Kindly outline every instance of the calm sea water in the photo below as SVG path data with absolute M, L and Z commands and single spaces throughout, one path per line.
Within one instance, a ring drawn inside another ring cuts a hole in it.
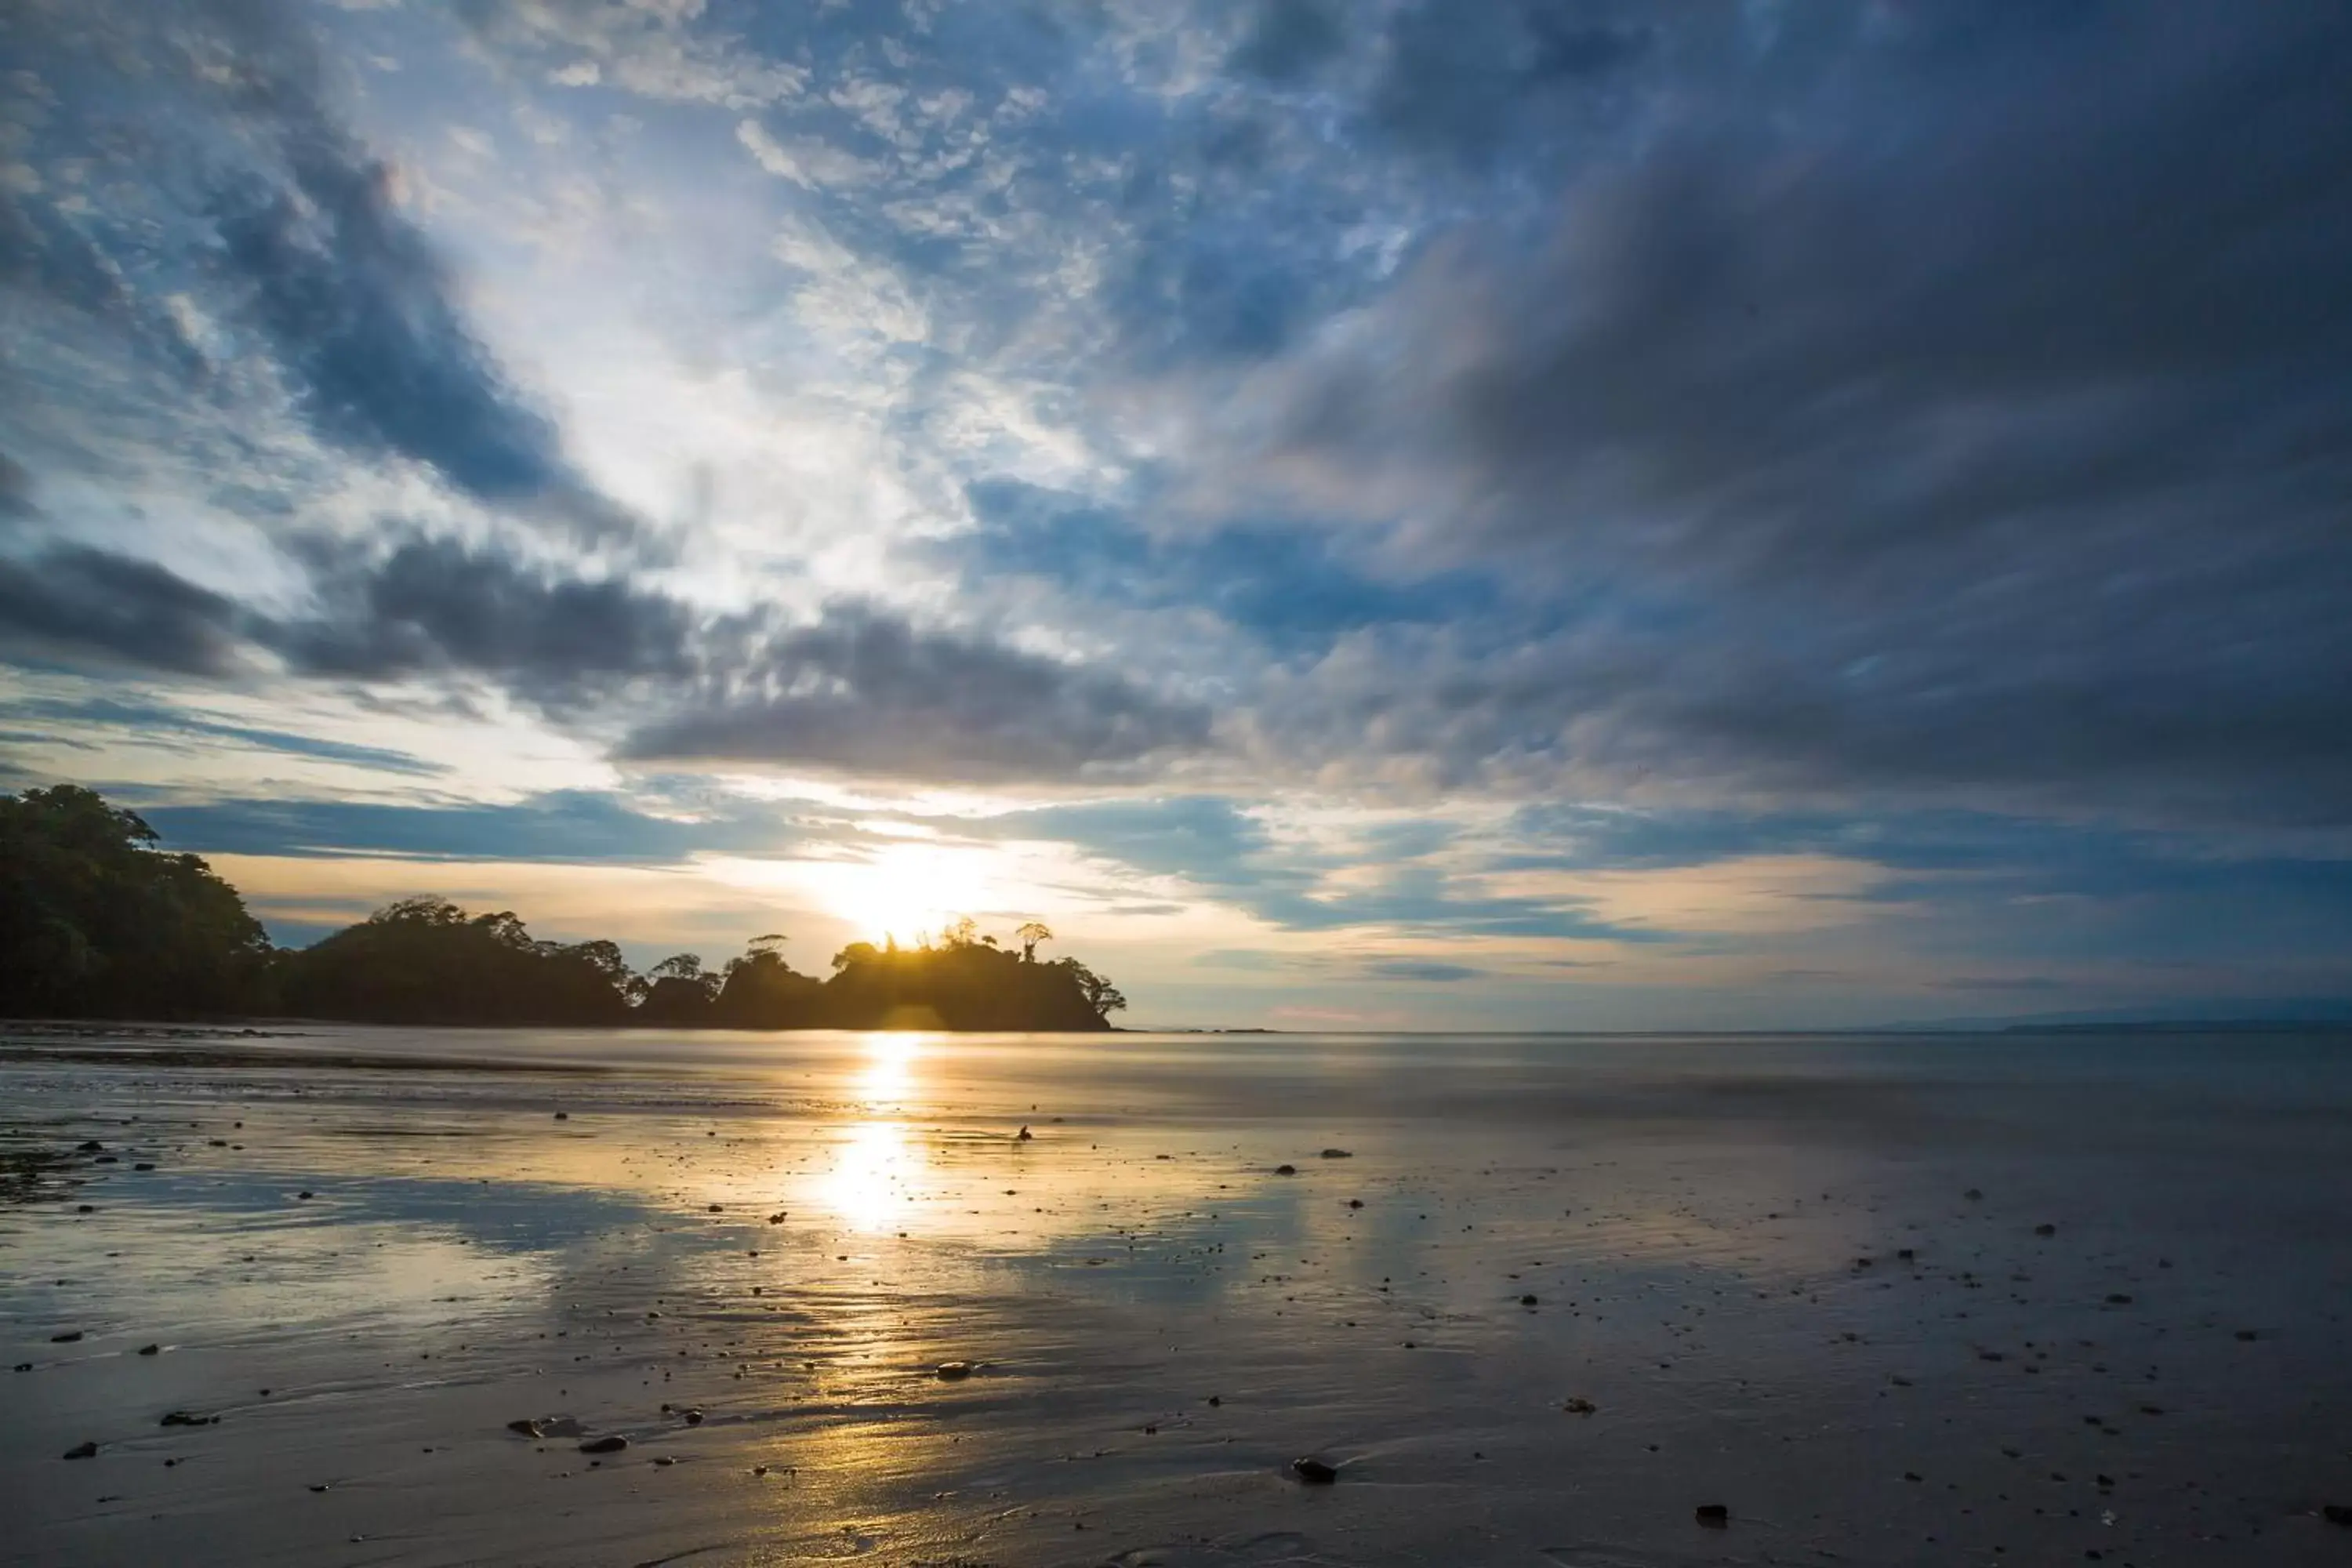
M 236 1033 L 0 1031 L 0 1357 L 19 1370 L 0 1383 L 0 1562 L 395 1563 L 835 1560 L 1192 1564 L 1502 1563 L 1604 1568 L 1722 1561 L 2336 1563 L 2345 1541 L 2318 1506 L 2344 1499 L 2352 1267 L 2352 1039 L 2322 1036 L 996 1036 L 401 1030 L 291 1026 Z M 519 1415 L 559 1415 L 634 1445 L 608 1466 L 506 1430 Z M 1285 1466 L 1310 1451 L 1340 1468 L 1339 1487 L 1303 1492 Z M 1705 1500 L 1735 1508 L 1728 1534 L 1693 1523 Z M 175 1408 L 222 1422 L 160 1427 Z

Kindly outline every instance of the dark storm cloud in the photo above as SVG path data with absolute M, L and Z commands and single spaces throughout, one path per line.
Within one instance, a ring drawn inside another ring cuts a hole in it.
M 26 468 L 5 452 L 0 452 L 0 520 L 26 518 L 36 514 L 31 477 Z
M 1548 244 L 1465 233 L 1433 249 L 1342 353 L 1317 360 L 1280 427 L 1281 463 L 1317 475 L 1312 495 L 1402 518 L 1427 561 L 1507 567 L 1528 584 L 1606 584 L 1608 613 L 1493 659 L 1401 641 L 1406 669 L 1339 668 L 1297 695 L 1307 720 L 1330 713 L 1330 745 L 1380 728 L 1431 745 L 1441 774 L 1534 750 L 1633 774 L 1773 791 L 2004 791 L 2149 804 L 2160 809 L 2343 820 L 2352 795 L 2352 532 L 2344 526 L 2352 482 L 2352 118 L 2342 111 L 2352 14 L 2331 3 L 1910 6 L 1839 38 L 1844 69 L 1818 69 L 1822 27 L 1786 70 L 1771 50 L 1677 52 L 1672 110 L 1630 149 L 1596 157 L 1567 187 Z
M 1608 5 L 1502 0 L 1469 5 L 1455 0 L 1416 0 L 1393 15 L 1383 40 L 1384 64 L 1370 95 L 1370 118 L 1378 128 L 1408 143 L 1475 163 L 1527 151 L 1520 143 L 1541 139 L 1562 115 L 1597 109 L 1615 78 L 1642 58 L 1652 42 L 1644 27 L 1615 18 Z
M 1276 81 L 1286 81 L 1303 76 L 1344 48 L 1347 40 L 1340 15 L 1325 0 L 1260 0 L 1251 13 L 1246 30 L 1227 58 L 1227 68 Z
M 520 694 L 548 704 L 573 699 L 602 682 L 636 679 L 685 680 L 707 655 L 710 624 L 681 601 L 616 577 L 588 578 L 568 568 L 531 565 L 500 551 L 438 538 L 405 542 L 382 561 L 331 561 L 319 584 L 325 614 L 277 626 L 268 637 L 273 647 L 305 672 L 366 679 L 436 670 L 473 671 L 498 677 Z
M 779 631 L 743 667 L 713 671 L 703 691 L 682 698 L 682 710 L 637 730 L 621 750 L 631 760 L 688 760 L 823 765 L 896 777 L 997 780 L 1076 777 L 1092 767 L 1134 763 L 1156 754 L 1198 750 L 1208 742 L 1208 713 L 1196 704 L 1160 699 L 1116 673 L 1075 666 L 955 633 L 923 630 L 889 612 L 843 604 L 819 623 Z
M 316 546 L 315 607 L 300 615 L 264 616 L 156 564 L 78 546 L 55 549 L 25 562 L 0 558 L 0 637 L 33 653 L 198 676 L 226 676 L 271 654 L 297 675 L 367 682 L 425 675 L 481 678 L 566 722 L 633 724 L 618 754 L 633 762 L 692 759 L 852 771 L 915 780 L 980 782 L 1069 777 L 1207 746 L 1210 715 L 1198 704 L 1160 697 L 1118 672 L 1043 658 L 970 632 L 922 627 L 884 607 L 845 601 L 799 625 L 768 614 L 718 615 L 625 577 L 596 577 L 444 539 L 410 539 L 378 559 L 339 546 Z
M 51 549 L 30 562 L 0 557 L 0 638 L 16 652 L 35 658 L 96 658 L 102 663 L 150 668 L 183 675 L 220 676 L 234 670 L 248 619 L 234 602 L 152 563 L 87 546 L 68 545 Z

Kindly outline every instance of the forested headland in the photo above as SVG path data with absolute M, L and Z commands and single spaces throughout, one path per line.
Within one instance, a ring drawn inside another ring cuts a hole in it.
M 835 954 L 824 977 L 798 972 L 785 959 L 782 934 L 761 935 L 719 966 L 681 952 L 637 973 L 612 940 L 559 942 L 534 938 L 512 911 L 473 913 L 436 896 L 404 899 L 306 948 L 276 948 L 235 889 L 195 855 L 165 851 L 145 821 L 83 787 L 63 784 L 0 797 L 0 1017 L 173 1019 L 287 1016 L 341 1021 L 417 1025 L 1101 1031 L 1127 1001 L 1109 981 L 1074 958 L 1041 959 L 1037 950 L 1053 933 L 1033 922 L 1006 947 L 966 920 L 916 945 L 853 943 Z

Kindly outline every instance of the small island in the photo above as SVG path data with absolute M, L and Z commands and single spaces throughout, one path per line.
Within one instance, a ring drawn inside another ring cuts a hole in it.
M 1104 1031 L 1127 1000 L 1108 979 L 1073 957 L 1043 960 L 1036 950 L 1054 934 L 1039 922 L 1022 926 L 1009 948 L 966 919 L 912 946 L 853 942 L 834 955 L 824 978 L 795 971 L 783 958 L 784 937 L 766 933 L 716 969 L 683 952 L 636 973 L 613 940 L 563 942 L 535 939 L 513 911 L 471 912 L 438 896 L 403 899 L 306 948 L 277 948 L 236 890 L 196 855 L 164 851 L 146 821 L 82 786 L 58 785 L 0 797 L 0 1016 L 17 1017 L 180 1019 L 289 1016 L 331 1021 L 417 1026 L 718 1027 L 751 1030 L 908 1028 L 1048 1032 Z

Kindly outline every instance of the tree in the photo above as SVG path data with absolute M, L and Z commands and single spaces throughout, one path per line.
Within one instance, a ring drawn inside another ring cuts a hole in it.
M 1107 977 L 1094 972 L 1074 958 L 1065 958 L 1057 966 L 1067 972 L 1086 1002 L 1098 1018 L 1107 1020 L 1110 1013 L 1124 1010 L 1128 1005 L 1127 999 Z
M 17 1015 L 184 1017 L 256 1010 L 266 1001 L 272 948 L 239 896 L 197 856 L 162 851 L 154 830 L 134 812 L 111 806 L 94 792 L 72 784 L 0 795 L 0 1011 Z
M 1024 963 L 1034 963 L 1035 949 L 1043 942 L 1053 940 L 1054 934 L 1048 926 L 1039 921 L 1031 921 L 1019 927 L 1014 934 L 1022 944 L 1022 958 Z

